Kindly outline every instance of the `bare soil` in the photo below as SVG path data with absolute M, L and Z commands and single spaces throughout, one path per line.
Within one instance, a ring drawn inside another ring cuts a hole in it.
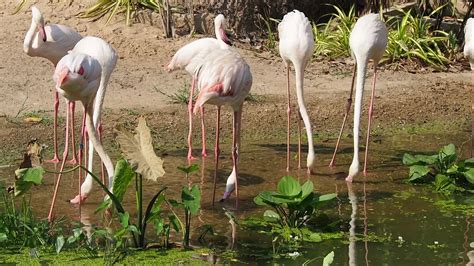
M 114 149 L 112 129 L 120 123 L 133 129 L 138 115 L 145 115 L 154 132 L 156 146 L 163 152 L 172 149 L 182 149 L 186 147 L 187 125 L 187 110 L 184 104 L 171 104 L 168 97 L 157 90 L 171 94 L 177 92 L 190 81 L 190 76 L 183 71 L 165 73 L 164 67 L 178 48 L 200 36 L 163 39 L 160 25 L 139 22 L 127 27 L 121 18 L 106 26 L 103 20 L 93 21 L 76 18 L 75 14 L 86 7 L 90 1 L 85 1 L 67 6 L 62 2 L 49 4 L 44 1 L 36 4 L 43 11 L 47 23 L 65 24 L 77 29 L 81 34 L 98 36 L 113 44 L 119 55 L 119 61 L 110 81 L 105 100 L 104 122 L 106 143 Z M 20 158 L 26 144 L 31 139 L 35 137 L 52 148 L 52 110 L 54 86 L 52 81 L 53 67 L 46 59 L 29 57 L 22 50 L 23 38 L 31 22 L 31 13 L 28 8 L 15 15 L 11 14 L 18 1 L 7 0 L 0 12 L 0 90 L 2 94 L 0 108 L 0 164 L 11 164 L 15 159 Z M 444 72 L 437 72 L 429 68 L 409 67 L 393 70 L 393 66 L 381 66 L 377 80 L 375 111 L 374 134 L 393 134 L 398 132 L 417 133 L 421 131 L 466 132 L 466 139 L 470 130 L 471 76 L 467 63 L 461 60 Z M 284 143 L 286 131 L 286 72 L 280 58 L 271 52 L 237 42 L 236 47 L 250 65 L 254 80 L 251 93 L 256 100 L 245 103 L 243 118 L 243 140 L 252 142 L 275 141 Z M 317 142 L 332 142 L 337 135 L 351 83 L 352 60 L 329 61 L 315 58 L 306 71 L 304 88 L 305 97 Z M 366 109 L 368 104 L 372 72 L 370 68 L 366 86 L 362 123 L 363 133 L 366 127 Z M 223 127 L 223 141 L 229 141 L 231 112 L 224 112 Z M 214 130 L 214 109 L 211 105 L 207 110 L 206 122 L 210 132 Z M 23 119 L 33 114 L 41 116 L 42 122 L 27 122 Z M 200 137 L 196 122 L 196 147 Z M 61 114 L 63 114 L 65 104 L 61 104 Z M 293 98 L 296 92 L 292 86 Z M 64 137 L 61 130 L 60 141 Z M 208 139 L 214 134 L 208 133 Z

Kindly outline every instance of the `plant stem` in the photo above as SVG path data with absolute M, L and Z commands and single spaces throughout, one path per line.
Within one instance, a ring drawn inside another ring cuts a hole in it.
M 141 227 L 142 223 L 142 196 L 142 175 L 136 173 L 136 194 L 137 220 L 140 227 Z M 146 233 L 140 230 L 139 235 L 139 246 L 143 248 L 144 246 L 144 239 L 143 235 Z

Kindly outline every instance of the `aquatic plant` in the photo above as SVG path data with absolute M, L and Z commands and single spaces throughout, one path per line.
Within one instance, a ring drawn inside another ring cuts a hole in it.
M 441 148 L 438 154 L 430 155 L 413 155 L 406 153 L 403 157 L 403 164 L 409 166 L 409 182 L 414 182 L 429 183 L 433 184 L 436 191 L 445 193 L 449 193 L 457 191 L 474 193 L 474 158 L 463 160 L 458 160 L 455 147 L 452 143 Z
M 278 183 L 278 192 L 267 191 L 261 192 L 258 196 L 254 198 L 254 202 L 258 205 L 264 205 L 272 207 L 275 211 L 269 210 L 265 211 L 264 216 L 265 220 L 276 222 L 283 226 L 294 228 L 300 228 L 304 226 L 307 221 L 315 215 L 318 207 L 324 202 L 331 200 L 336 197 L 335 193 L 320 195 L 313 191 L 313 183 L 308 180 L 302 185 L 291 176 L 285 176 Z
M 183 187 L 181 194 L 181 201 L 179 202 L 173 199 L 167 200 L 171 206 L 183 209 L 184 211 L 185 222 L 183 236 L 183 247 L 185 248 L 189 247 L 190 234 L 191 228 L 191 216 L 197 214 L 200 208 L 201 193 L 197 185 L 187 186 Z M 198 170 L 198 167 L 195 163 L 187 167 L 178 167 L 179 170 L 186 174 L 186 178 L 189 183 L 189 174 L 190 174 Z

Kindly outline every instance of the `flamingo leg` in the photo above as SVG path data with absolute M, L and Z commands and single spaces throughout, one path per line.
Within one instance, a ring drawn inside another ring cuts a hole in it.
M 57 142 L 58 136 L 57 131 L 58 123 L 58 119 L 59 99 L 59 94 L 56 89 L 55 91 L 54 102 L 54 114 L 53 131 L 54 155 L 53 159 L 49 160 L 48 162 L 57 164 L 60 161 L 58 155 L 58 140 Z
M 202 137 L 202 155 L 203 157 L 207 157 L 206 148 L 206 135 L 205 130 L 204 113 L 204 107 L 202 106 L 201 105 L 200 110 L 201 123 Z
M 69 103 L 70 112 L 71 120 L 71 130 L 72 148 L 72 155 L 73 157 L 68 163 L 75 165 L 78 164 L 78 160 L 76 152 L 76 150 L 75 131 L 75 102 L 73 101 Z
M 332 159 L 329 165 L 329 167 L 334 167 L 335 165 L 335 161 L 337 152 L 340 142 L 341 137 L 346 123 L 347 118 L 351 108 L 352 102 L 352 97 L 354 85 L 354 83 L 356 75 L 357 64 L 355 64 L 354 67 L 352 78 L 351 86 L 350 95 L 347 101 L 345 109 L 345 113 L 341 127 L 336 144 Z
M 370 104 L 368 112 L 368 123 L 367 134 L 365 152 L 364 165 L 364 169 L 363 171 L 365 177 L 367 173 L 368 154 L 369 142 L 371 125 L 373 113 L 373 106 L 375 98 L 375 87 L 376 81 L 377 67 L 374 63 L 374 74 L 372 88 Z
M 81 126 L 81 135 L 79 147 L 79 154 L 78 156 L 79 166 L 82 166 L 83 161 L 84 149 L 84 144 L 86 140 L 85 124 L 86 120 L 86 109 L 84 106 L 84 111 Z M 79 193 L 78 195 L 82 195 L 81 186 L 83 178 L 83 169 L 79 168 L 79 181 L 78 185 Z M 81 214 L 81 201 L 80 199 L 78 203 L 79 205 L 79 211 Z
M 188 153 L 187 157 L 189 162 L 195 159 L 196 158 L 192 156 L 192 133 L 193 117 L 192 113 L 193 107 L 193 95 L 195 87 L 196 78 L 193 75 L 192 82 L 189 96 L 188 105 L 188 118 L 189 122 L 188 141 Z
M 52 223 L 53 217 L 53 211 L 56 199 L 59 186 L 62 175 L 62 170 L 63 172 L 64 168 L 68 155 L 69 143 L 68 139 L 69 135 L 69 110 L 70 109 L 66 108 L 66 120 L 65 147 L 64 149 L 62 161 L 59 172 L 54 191 L 52 201 L 49 212 L 48 217 L 48 221 Z
M 301 169 L 301 115 L 298 111 L 298 169 Z
M 290 117 L 291 113 L 290 98 L 290 76 L 289 78 L 290 67 L 291 66 L 287 65 L 287 92 L 288 96 L 287 109 L 287 164 L 286 171 L 289 172 L 290 168 Z
M 234 111 L 233 128 L 233 143 L 232 154 L 233 166 L 233 170 L 235 173 L 235 184 L 236 204 L 236 209 L 238 209 L 239 196 L 238 183 L 238 157 L 239 155 L 240 137 L 241 118 L 242 112 L 242 106 L 241 104 L 239 111 Z
M 214 206 L 216 189 L 216 185 L 218 172 L 218 168 L 220 151 L 219 145 L 220 131 L 220 113 L 221 107 L 217 105 L 216 129 L 216 136 L 214 152 L 214 159 L 215 163 L 214 172 L 213 194 L 212 201 L 212 206 Z
M 471 87 L 471 151 L 470 156 L 472 159 L 474 152 L 474 92 Z M 471 74 L 472 84 L 474 84 L 474 72 L 473 70 Z
M 101 158 L 101 179 L 103 184 L 107 186 L 106 180 L 105 177 L 105 167 L 103 162 Z M 99 121 L 98 128 L 98 135 L 100 143 L 102 143 L 103 129 L 102 123 L 100 122 Z

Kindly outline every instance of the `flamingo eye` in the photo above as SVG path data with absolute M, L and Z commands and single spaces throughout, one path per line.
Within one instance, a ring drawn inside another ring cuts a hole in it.
M 79 75 L 83 75 L 84 73 L 84 68 L 81 66 L 78 72 Z

